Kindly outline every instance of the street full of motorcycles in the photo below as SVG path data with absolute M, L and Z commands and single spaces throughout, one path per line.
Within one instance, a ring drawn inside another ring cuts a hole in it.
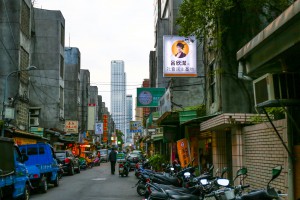
M 224 174 L 227 172 L 227 168 L 222 169 L 220 177 L 216 175 L 220 173 L 218 169 L 215 175 L 213 172 L 214 166 L 212 165 L 207 172 L 199 176 L 195 176 L 195 167 L 188 167 L 184 169 L 176 168 L 172 165 L 168 165 L 163 172 L 156 172 L 149 169 L 140 162 L 136 167 L 135 174 L 138 179 L 137 185 L 133 186 L 137 188 L 137 193 L 145 200 L 167 200 L 171 199 L 202 200 L 270 200 L 281 199 L 287 195 L 275 190 L 276 189 L 269 184 L 280 175 L 282 170 L 282 166 L 278 166 L 272 169 L 272 176 L 265 189 L 249 190 L 250 185 L 243 185 L 242 183 L 247 176 L 247 168 L 242 168 L 238 170 L 234 179 L 233 182 L 238 178 L 240 178 L 240 182 L 238 186 L 231 185 L 228 179 L 224 178 Z

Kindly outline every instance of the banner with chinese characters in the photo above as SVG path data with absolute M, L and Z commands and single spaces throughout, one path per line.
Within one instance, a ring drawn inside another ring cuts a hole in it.
M 88 130 L 93 131 L 95 130 L 96 114 L 96 104 L 88 104 L 88 117 L 87 122 L 88 120 L 87 129 Z
M 107 142 L 108 140 L 108 115 L 107 114 L 103 114 L 103 139 L 102 137 L 103 142 Z
M 68 133 L 78 133 L 78 121 L 68 120 L 66 120 L 65 123 L 65 132 Z
M 188 37 L 175 36 L 171 36 L 165 35 L 163 38 L 163 71 L 164 77 L 197 77 L 197 63 L 196 65 L 197 57 L 197 51 L 196 40 L 194 36 Z
M 181 166 L 182 168 L 187 167 L 190 162 L 189 147 L 188 140 L 184 138 L 185 139 L 178 140 L 177 143 L 177 148 L 179 159 Z

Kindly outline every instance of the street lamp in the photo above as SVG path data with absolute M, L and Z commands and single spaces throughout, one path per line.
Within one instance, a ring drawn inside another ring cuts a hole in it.
M 30 66 L 23 70 L 20 70 L 14 71 L 10 73 L 6 76 L 4 88 L 3 101 L 2 116 L 3 124 L 4 122 L 5 124 L 5 110 L 6 102 L 7 86 L 8 78 L 12 75 L 16 73 L 22 72 L 24 71 L 28 71 L 37 69 L 38 68 L 34 66 Z M 1 133 L 1 136 L 4 137 L 4 124 L 3 125 Z

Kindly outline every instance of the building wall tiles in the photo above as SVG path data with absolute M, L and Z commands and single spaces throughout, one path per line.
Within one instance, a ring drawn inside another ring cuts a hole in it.
M 282 173 L 276 180 L 272 182 L 272 186 L 286 194 L 287 192 L 287 161 L 288 157 L 287 153 L 275 132 L 272 127 L 270 123 L 262 123 L 256 125 L 248 126 L 243 128 L 242 131 L 244 143 L 243 152 L 244 165 L 248 170 L 248 176 L 246 180 L 246 184 L 250 184 L 252 189 L 259 188 L 265 188 L 267 184 L 271 177 L 271 169 L 278 165 L 282 165 L 284 169 Z M 286 120 L 280 120 L 274 122 L 275 125 L 280 134 L 284 139 L 285 143 L 287 137 Z

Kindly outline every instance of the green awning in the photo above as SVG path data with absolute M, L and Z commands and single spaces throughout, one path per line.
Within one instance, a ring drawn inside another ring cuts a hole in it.
M 188 111 L 179 111 L 179 118 L 180 124 L 182 124 L 195 118 L 197 118 L 197 111 L 195 110 L 190 110 Z

